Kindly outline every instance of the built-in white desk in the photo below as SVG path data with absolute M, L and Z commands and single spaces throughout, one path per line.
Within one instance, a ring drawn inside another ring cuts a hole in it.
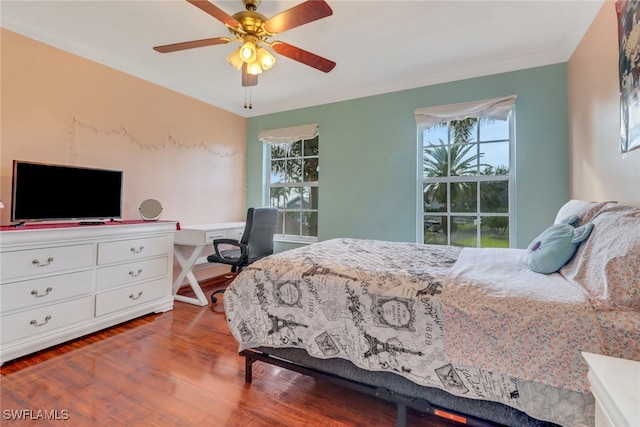
M 235 222 L 189 225 L 180 226 L 180 230 L 175 232 L 174 239 L 174 256 L 181 268 L 181 272 L 177 277 L 173 284 L 173 294 L 175 300 L 202 306 L 208 305 L 208 301 L 201 288 L 192 271 L 195 265 L 208 263 L 206 256 L 201 256 L 203 249 L 209 245 L 212 245 L 213 240 L 223 238 L 228 238 L 240 240 L 246 223 L 242 221 L 240 222 Z M 185 278 L 187 279 L 191 288 L 196 296 L 195 298 L 176 294 Z

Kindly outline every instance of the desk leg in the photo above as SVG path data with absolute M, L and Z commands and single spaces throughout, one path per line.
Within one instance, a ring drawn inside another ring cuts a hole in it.
M 207 299 L 193 273 L 192 270 L 199 256 L 206 245 L 201 245 L 195 246 L 188 259 L 185 258 L 179 245 L 174 245 L 174 255 L 182 269 L 173 284 L 173 290 L 174 300 L 193 304 L 195 305 L 204 306 L 208 305 Z M 191 288 L 195 294 L 196 298 L 177 295 L 177 293 L 186 277 Z

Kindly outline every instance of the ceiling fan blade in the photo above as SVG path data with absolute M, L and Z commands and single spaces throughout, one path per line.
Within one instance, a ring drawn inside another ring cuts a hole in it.
M 247 65 L 245 62 L 242 67 L 242 87 L 246 87 L 255 86 L 258 84 L 258 75 L 254 75 L 247 73 Z
M 329 5 L 323 0 L 308 0 L 289 9 L 267 20 L 264 27 L 267 32 L 274 34 L 280 33 L 285 31 L 326 17 L 331 16 L 333 12 Z
M 218 20 L 228 26 L 235 28 L 239 25 L 238 21 L 228 14 L 221 9 L 214 5 L 208 1 L 204 0 L 185 0 Z
M 218 37 L 216 38 L 212 38 L 190 41 L 171 44 L 153 47 L 154 50 L 161 53 L 168 53 L 183 50 L 202 47 L 228 43 L 231 39 L 224 37 Z
M 330 72 L 336 65 L 336 63 L 332 61 L 287 43 L 278 41 L 274 41 L 271 45 L 271 48 L 277 53 L 326 73 Z

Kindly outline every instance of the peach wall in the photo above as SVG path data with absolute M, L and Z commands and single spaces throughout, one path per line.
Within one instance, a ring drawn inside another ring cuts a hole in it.
M 568 66 L 569 79 L 570 155 L 570 192 L 572 198 L 592 200 L 615 200 L 640 204 L 640 149 L 623 154 L 619 151 L 620 111 L 618 72 L 618 47 L 617 20 L 614 0 L 607 0 L 570 59 Z
M 221 222 L 243 220 L 245 213 L 246 119 L 202 102 L 9 31 L 1 29 L 1 103 L 0 196 L 6 207 L 1 213 L 1 224 L 10 223 L 11 175 L 12 159 L 118 169 L 124 171 L 124 219 L 139 219 L 138 206 L 147 198 L 159 199 L 164 207 L 162 219 L 177 220 L 184 224 Z

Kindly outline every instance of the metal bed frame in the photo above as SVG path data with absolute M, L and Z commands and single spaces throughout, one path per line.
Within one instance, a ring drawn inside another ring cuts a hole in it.
M 376 397 L 395 404 L 397 409 L 397 427 L 407 427 L 407 407 L 423 413 L 434 415 L 474 427 L 497 427 L 501 425 L 464 414 L 435 406 L 425 400 L 408 396 L 388 390 L 386 388 L 372 385 L 326 372 L 275 356 L 256 349 L 247 349 L 238 353 L 245 358 L 245 383 L 251 383 L 253 378 L 252 371 L 253 364 L 258 361 L 280 367 L 329 382 L 340 386 Z

